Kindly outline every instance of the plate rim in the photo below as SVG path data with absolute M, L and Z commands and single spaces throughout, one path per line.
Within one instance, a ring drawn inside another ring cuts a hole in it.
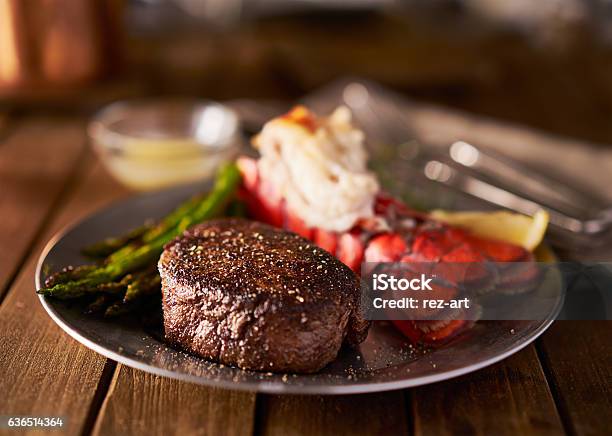
M 53 321 L 66 333 L 75 340 L 91 350 L 107 358 L 132 368 L 140 370 L 160 376 L 201 385 L 232 390 L 274 394 L 329 395 L 345 395 L 392 391 L 426 385 L 451 379 L 474 372 L 499 362 L 516 353 L 532 343 L 547 330 L 556 319 L 564 303 L 563 293 L 548 318 L 521 343 L 511 348 L 505 352 L 464 367 L 440 373 L 413 378 L 383 382 L 343 385 L 325 385 L 325 391 L 318 385 L 293 385 L 276 382 L 257 381 L 234 382 L 180 373 L 150 365 L 120 354 L 97 343 L 81 334 L 64 320 L 45 296 L 37 294 L 42 306 Z M 59 241 L 72 230 L 87 220 L 112 207 L 116 207 L 128 202 L 137 196 L 159 194 L 159 192 L 128 196 L 109 203 L 63 227 L 51 237 L 42 250 L 37 261 L 34 280 L 37 291 L 41 286 L 41 276 L 45 261 L 49 253 Z

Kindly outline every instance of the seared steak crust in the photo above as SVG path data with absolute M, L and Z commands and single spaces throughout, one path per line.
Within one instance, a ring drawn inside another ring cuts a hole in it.
M 359 312 L 360 291 L 359 280 L 351 270 L 327 252 L 295 234 L 282 231 L 261 223 L 238 219 L 221 219 L 207 222 L 191 229 L 166 246 L 158 265 L 162 281 L 163 305 L 165 334 L 168 341 L 202 357 L 247 369 L 284 372 L 316 372 L 335 358 L 343 342 L 355 345 L 366 338 L 368 325 Z

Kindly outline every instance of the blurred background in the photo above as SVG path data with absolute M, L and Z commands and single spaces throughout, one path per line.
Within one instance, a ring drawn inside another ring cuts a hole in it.
M 432 0 L 25 0 L 0 0 L 0 105 L 14 109 L 95 107 L 105 101 L 137 95 L 187 95 L 220 99 L 254 97 L 264 99 L 293 100 L 334 79 L 347 76 L 365 77 L 389 86 L 412 97 L 525 124 L 559 134 L 605 143 L 612 142 L 612 4 L 607 0 Z
M 371 166 L 377 169 L 385 188 L 407 200 L 413 207 L 456 209 L 502 208 L 532 216 L 542 207 L 551 214 L 549 235 L 559 247 L 580 247 L 581 256 L 597 247 L 612 248 L 612 147 L 612 33 L 612 1 L 604 0 L 283 0 L 0 0 L 0 138 L 4 121 L 41 115 L 65 116 L 87 124 L 90 139 L 109 172 L 130 189 L 153 189 L 210 178 L 219 163 L 245 151 L 245 140 L 266 121 L 300 100 L 324 115 L 340 103 L 349 106 L 358 125 L 366 131 L 372 157 Z

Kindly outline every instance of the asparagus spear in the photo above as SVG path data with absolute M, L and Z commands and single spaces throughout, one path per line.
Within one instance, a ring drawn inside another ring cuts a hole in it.
M 85 311 L 86 314 L 95 314 L 104 311 L 113 304 L 117 297 L 112 295 L 106 294 L 100 294 L 88 305 Z
M 203 195 L 197 195 L 182 204 L 156 225 L 147 229 L 139 238 L 141 243 L 147 243 L 151 242 L 177 225 L 183 217 L 194 211 L 202 202 L 206 197 Z M 140 244 L 121 244 L 111 253 L 109 253 L 110 257 L 106 260 L 108 264 L 116 261 L 120 261 L 124 258 L 130 256 Z
M 133 274 L 127 274 L 119 281 L 115 282 L 103 283 L 95 287 L 93 291 L 109 295 L 118 295 L 125 294 L 129 285 L 134 279 Z
M 117 237 L 112 237 L 86 247 L 81 252 L 86 256 L 93 259 L 103 259 L 110 255 L 129 243 L 142 239 L 144 235 L 151 231 L 151 224 L 146 224 L 133 230 L 123 236 Z
M 45 287 L 51 287 L 59 283 L 63 283 L 68 281 L 75 280 L 85 277 L 89 273 L 93 271 L 97 267 L 94 265 L 84 265 L 82 266 L 76 266 L 78 267 L 69 266 L 64 268 L 60 271 L 47 277 L 45 281 Z
M 142 243 L 148 243 L 153 241 L 173 228 L 187 215 L 193 212 L 202 202 L 206 197 L 203 195 L 197 195 L 185 202 L 167 216 L 155 226 L 149 229 L 141 235 L 140 239 Z M 139 244 L 130 244 L 128 245 L 122 244 L 122 246 L 117 247 L 107 260 L 107 263 L 118 262 L 127 257 L 131 256 Z
M 116 302 L 108 307 L 105 311 L 105 316 L 108 317 L 118 316 L 130 312 L 137 304 L 141 299 L 160 292 L 161 280 L 159 275 L 155 269 L 143 272 L 137 277 L 131 281 L 127 288 L 125 295 L 122 300 Z
M 137 303 L 143 298 L 160 292 L 160 287 L 161 281 L 155 265 L 152 266 L 143 271 L 128 274 L 117 282 L 105 283 L 97 287 L 95 291 L 100 292 L 94 300 L 87 307 L 85 312 L 90 314 L 104 312 L 105 316 L 117 316 L 128 312 L 135 308 Z
M 205 195 L 200 194 L 193 197 L 181 205 L 162 220 L 158 225 L 153 228 L 143 236 L 143 242 L 150 242 L 165 232 L 179 223 L 183 217 L 194 211 L 201 203 L 205 199 Z
M 127 274 L 155 263 L 163 250 L 163 246 L 190 226 L 197 223 L 221 215 L 232 198 L 240 181 L 240 174 L 235 164 L 229 164 L 223 167 L 220 171 L 212 191 L 197 204 L 193 203 L 188 207 L 181 206 L 176 211 L 183 209 L 185 213 L 181 216 L 177 213 L 171 214 L 172 220 L 166 219 L 166 228 L 159 227 L 158 234 L 141 245 L 135 244 L 129 244 L 109 257 L 108 262 L 103 265 L 92 268 L 83 277 L 65 282 L 55 283 L 37 291 L 38 293 L 63 299 L 76 298 L 94 292 L 102 284 L 116 281 Z
M 126 293 L 123 299 L 123 302 L 127 303 L 135 301 L 143 297 L 159 291 L 161 286 L 161 279 L 156 270 L 151 273 L 144 274 L 136 280 L 132 281 L 127 287 Z

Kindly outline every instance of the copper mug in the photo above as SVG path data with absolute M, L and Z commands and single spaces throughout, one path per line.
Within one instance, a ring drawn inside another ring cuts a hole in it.
M 18 88 L 28 86 L 60 86 L 87 83 L 106 75 L 118 67 L 119 60 L 118 51 L 122 6 L 123 0 L 0 0 L 0 88 Z

